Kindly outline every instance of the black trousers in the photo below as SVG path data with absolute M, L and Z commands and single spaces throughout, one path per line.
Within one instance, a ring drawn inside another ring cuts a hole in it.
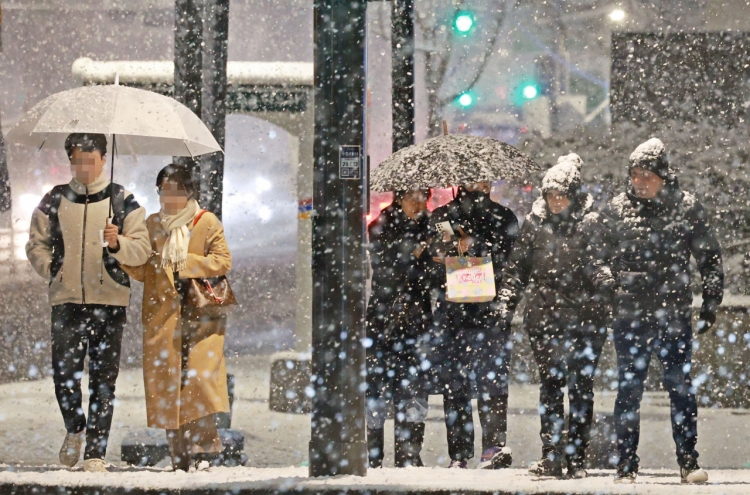
M 390 403 L 394 407 L 395 462 L 397 468 L 411 465 L 422 466 L 420 455 L 423 442 L 424 432 L 428 409 L 428 397 L 425 390 L 419 349 L 420 338 L 403 338 L 385 342 L 367 349 L 367 427 L 369 459 L 371 467 L 380 467 L 384 456 L 384 425 Z
M 594 380 L 595 372 L 607 335 L 606 327 L 595 325 L 572 325 L 562 328 L 553 324 L 545 327 L 546 333 L 530 333 L 530 343 L 540 376 L 540 392 L 539 405 L 541 424 L 542 455 L 561 464 L 564 456 L 567 460 L 568 468 L 584 468 L 587 447 L 590 441 L 590 432 L 593 419 L 594 397 Z M 567 445 L 562 446 L 562 435 L 565 423 L 564 408 L 564 388 L 567 384 L 569 400 L 568 435 Z
M 473 394 L 472 384 L 476 385 L 480 422 L 482 430 L 482 449 L 505 446 L 507 429 L 508 377 L 512 346 L 510 339 L 509 324 L 486 310 L 478 311 L 471 305 L 456 305 L 439 301 L 431 337 L 432 353 L 431 357 L 432 371 L 429 383 L 429 394 L 443 394 L 445 420 L 450 459 L 455 460 L 465 460 L 474 457 L 474 427 L 471 401 Z M 473 314 L 466 315 L 463 309 L 467 307 Z
M 663 384 L 669 395 L 672 430 L 678 465 L 690 469 L 697 467 L 698 453 L 695 448 L 697 441 L 697 403 L 691 377 L 692 338 L 691 309 L 689 305 L 666 307 L 648 311 L 621 302 L 616 315 L 614 326 L 614 335 L 618 364 L 619 384 L 614 413 L 619 455 L 618 469 L 638 472 L 640 458 L 636 454 L 640 437 L 640 405 L 643 395 L 650 360 L 653 354 L 659 359 L 663 367 Z
M 98 458 L 102 460 L 105 456 L 112 418 L 115 396 L 115 384 L 118 375 L 122 335 L 126 319 L 126 308 L 121 306 L 65 304 L 52 307 L 52 361 L 56 396 L 68 433 L 78 433 L 86 429 L 85 459 Z M 87 352 L 89 357 L 89 387 L 90 397 L 87 420 L 82 405 L 81 379 Z

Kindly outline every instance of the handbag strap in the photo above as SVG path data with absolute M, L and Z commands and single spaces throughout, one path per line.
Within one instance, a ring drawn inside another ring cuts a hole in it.
M 208 211 L 206 210 L 201 210 L 196 216 L 193 222 L 193 227 L 195 227 L 203 215 L 204 214 Z

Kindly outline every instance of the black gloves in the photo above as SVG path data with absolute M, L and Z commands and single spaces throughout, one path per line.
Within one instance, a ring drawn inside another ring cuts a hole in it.
M 704 299 L 696 329 L 696 333 L 700 335 L 708 331 L 716 323 L 716 312 L 718 305 L 717 301 L 710 299 Z

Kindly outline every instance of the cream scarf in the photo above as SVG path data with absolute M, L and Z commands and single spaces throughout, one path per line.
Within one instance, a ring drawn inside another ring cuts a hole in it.
M 160 220 L 163 227 L 170 235 L 165 243 L 162 254 L 162 268 L 169 269 L 178 272 L 186 270 L 190 232 L 188 226 L 200 211 L 200 207 L 196 200 L 190 199 L 184 209 L 175 215 L 169 215 L 160 211 Z

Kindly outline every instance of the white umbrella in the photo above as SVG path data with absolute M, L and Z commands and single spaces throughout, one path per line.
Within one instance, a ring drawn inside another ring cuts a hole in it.
M 114 160 L 115 152 L 132 155 L 195 156 L 222 151 L 220 146 L 200 118 L 186 107 L 173 99 L 150 91 L 120 86 L 117 80 L 114 85 L 81 87 L 51 95 L 33 107 L 9 132 L 6 137 L 9 141 L 41 148 L 62 148 L 68 135 L 72 133 L 94 133 L 112 136 L 112 161 L 111 178 L 114 178 Z M 101 244 L 107 246 L 104 241 L 100 230 Z
M 97 133 L 114 137 L 119 154 L 175 156 L 194 156 L 221 151 L 220 146 L 202 121 L 189 109 L 171 98 L 149 91 L 116 85 L 81 87 L 51 95 L 32 108 L 9 132 L 6 138 L 11 141 L 40 148 L 61 148 L 67 136 L 72 133 Z

